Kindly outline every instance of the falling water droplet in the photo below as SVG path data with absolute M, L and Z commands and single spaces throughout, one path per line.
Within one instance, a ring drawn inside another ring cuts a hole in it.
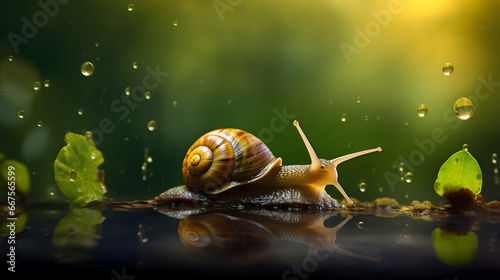
M 12 62 L 14 57 L 12 56 L 14 55 L 10 55 L 8 58 L 8 61 L 11 62 Z
M 173 101 L 172 104 L 174 108 L 178 106 L 178 102 L 177 101 Z
M 174 20 L 173 22 L 173 26 L 176 27 L 178 26 L 178 20 Z
M 442 69 L 443 73 L 447 76 L 451 75 L 454 71 L 454 67 L 453 65 L 449 63 L 445 63 Z
M 151 93 L 152 92 L 148 91 L 145 93 L 145 97 L 147 100 L 151 99 Z
M 422 104 L 417 108 L 417 110 L 418 116 L 421 117 L 425 117 L 427 115 L 428 111 L 428 107 L 426 105 Z
M 74 181 L 73 182 L 77 179 L 78 175 L 76 171 L 75 170 L 71 170 L 70 175 L 70 181 Z
M 359 96 L 358 95 L 356 102 L 357 103 L 359 104 L 361 101 Z
M 47 79 L 44 81 L 44 87 L 48 88 L 49 86 L 50 88 L 50 81 L 51 80 Z
M 344 122 L 346 122 L 347 119 L 345 118 L 347 117 L 346 113 L 343 113 L 341 117 L 341 121 Z
M 156 121 L 152 120 L 150 122 L 149 121 L 147 125 L 148 129 L 148 130 L 153 131 L 155 130 L 157 126 Z
M 129 5 L 128 3 L 127 10 L 131 12 L 134 10 L 134 4 L 130 3 Z
M 138 63 L 137 62 L 133 62 L 132 66 L 133 68 L 134 69 L 138 69 Z
M 97 41 L 96 43 L 95 41 L 95 45 L 94 43 L 95 47 L 99 47 L 100 43 Z
M 81 66 L 81 73 L 85 76 L 89 76 L 93 75 L 95 69 L 93 64 L 92 63 L 87 61 L 88 62 L 84 62 Z
M 84 109 L 80 109 L 77 111 L 78 115 L 83 115 Z
M 359 188 L 361 192 L 365 192 L 366 190 L 366 184 L 365 182 L 361 182 L 359 185 Z
M 493 153 L 492 156 L 492 162 L 493 164 L 497 164 L 498 158 L 497 154 L 495 153 Z
M 130 87 L 126 87 L 124 91 L 127 96 L 130 96 L 131 88 Z
M 40 82 L 37 81 L 33 83 L 33 89 L 36 91 L 40 90 L 41 86 Z
M 462 148 L 464 149 L 462 150 L 468 151 L 468 144 L 463 144 Z
M 38 121 L 37 124 L 38 127 L 42 127 L 43 123 L 42 121 Z
M 56 195 L 55 194 L 55 189 L 53 188 L 52 187 L 49 191 L 49 195 L 52 196 Z
M 461 97 L 455 102 L 454 106 L 454 110 L 456 114 L 460 119 L 465 120 L 466 120 L 473 116 L 474 110 L 474 105 L 471 100 L 465 97 Z
M 24 118 L 26 114 L 24 110 L 20 110 L 18 113 L 18 117 L 21 119 L 23 119 Z
M 411 183 L 413 175 L 411 172 L 407 172 L 404 176 L 404 180 L 408 183 Z
M 357 227 L 361 229 L 364 228 L 364 224 L 361 220 L 359 223 L 358 221 Z
M 147 156 L 146 161 L 147 159 L 148 164 L 149 163 L 153 162 L 153 158 L 151 156 Z

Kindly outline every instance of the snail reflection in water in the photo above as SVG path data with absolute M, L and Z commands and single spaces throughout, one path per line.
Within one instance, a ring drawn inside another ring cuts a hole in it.
M 282 166 L 282 158 L 276 158 L 265 144 L 255 136 L 245 131 L 237 129 L 223 129 L 215 130 L 204 135 L 195 142 L 188 151 L 184 159 L 182 167 L 182 174 L 185 185 L 170 189 L 156 197 L 152 202 L 158 204 L 181 203 L 185 202 L 207 204 L 259 205 L 266 206 L 293 205 L 304 205 L 325 208 L 340 207 L 339 203 L 325 192 L 326 185 L 334 185 L 342 194 L 350 205 L 354 204 L 338 182 L 337 165 L 352 158 L 377 151 L 382 151 L 380 147 L 350 154 L 331 160 L 319 159 L 299 125 L 298 121 L 293 121 L 308 151 L 311 161 L 311 165 L 294 165 Z
M 321 249 L 329 252 L 336 252 L 351 256 L 368 260 L 378 260 L 380 259 L 367 256 L 340 248 L 335 243 L 337 231 L 353 217 L 348 217 L 332 228 L 325 227 L 324 222 L 335 214 L 331 213 L 317 212 L 306 213 L 262 210 L 230 210 L 222 212 L 186 216 L 179 222 L 178 229 L 179 237 L 185 247 L 193 252 L 223 257 L 238 257 L 238 259 L 256 257 L 266 253 L 275 243 L 282 241 L 289 241 L 303 243 L 309 246 L 308 257 L 315 255 Z M 156 209 L 170 216 L 166 209 Z M 173 213 L 172 217 L 178 218 L 177 213 Z

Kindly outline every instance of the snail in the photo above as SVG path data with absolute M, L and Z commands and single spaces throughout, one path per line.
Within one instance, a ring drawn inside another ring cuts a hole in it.
M 153 200 L 153 204 L 169 204 L 190 203 L 208 205 L 292 206 L 307 206 L 323 208 L 341 207 L 339 203 L 325 192 L 326 185 L 334 185 L 346 199 L 349 205 L 353 205 L 353 201 L 349 197 L 338 182 L 337 165 L 345 161 L 366 154 L 383 150 L 379 147 L 350 154 L 331 160 L 319 159 L 300 126 L 298 121 L 293 121 L 294 125 L 297 129 L 308 151 L 311 161 L 311 165 L 282 165 L 282 158 L 276 158 L 270 150 L 260 139 L 248 132 L 237 129 L 220 129 L 207 133 L 198 139 L 189 149 L 183 161 L 182 174 L 185 185 L 172 188 L 159 195 Z

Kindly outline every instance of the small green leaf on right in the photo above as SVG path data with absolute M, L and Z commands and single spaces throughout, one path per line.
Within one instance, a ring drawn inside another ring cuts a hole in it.
M 438 174 L 437 180 L 435 181 L 434 188 L 437 194 L 441 196 L 448 192 L 453 192 L 463 188 L 470 190 L 475 196 L 481 192 L 482 182 L 482 173 L 479 165 L 475 158 L 470 154 L 468 150 L 465 149 L 453 154 L 441 167 Z

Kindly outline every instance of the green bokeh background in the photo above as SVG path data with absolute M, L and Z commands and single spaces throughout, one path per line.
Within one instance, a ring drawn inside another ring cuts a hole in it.
M 270 131 L 277 111 L 295 115 L 319 157 L 333 158 L 356 151 L 382 146 L 383 152 L 355 159 L 339 166 L 340 183 L 350 196 L 366 201 L 383 196 L 393 197 L 407 205 L 413 200 L 431 200 L 435 205 L 444 200 L 434 192 L 433 185 L 441 164 L 466 143 L 483 170 L 483 194 L 487 201 L 500 198 L 499 178 L 493 173 L 492 153 L 499 153 L 500 136 L 498 111 L 500 85 L 492 85 L 490 94 L 483 86 L 475 100 L 475 113 L 469 120 L 463 121 L 450 114 L 455 101 L 462 96 L 474 96 L 481 77 L 500 83 L 498 46 L 500 42 L 500 1 L 397 1 L 395 6 L 402 11 L 390 14 L 391 1 L 194 1 L 69 1 L 65 4 L 47 0 L 53 13 L 49 16 L 36 1 L 2 3 L 0 35 L 0 151 L 8 158 L 24 162 L 32 172 L 32 198 L 63 201 L 64 197 L 57 189 L 53 174 L 53 163 L 68 131 L 77 133 L 98 128 L 104 118 L 114 130 L 101 136 L 98 147 L 104 154 L 108 195 L 117 199 L 148 199 L 173 186 L 182 184 L 181 164 L 186 151 L 199 136 L 213 129 L 227 127 L 241 128 L 254 134 L 266 136 L 265 142 L 276 156 L 282 157 L 285 164 L 307 164 L 309 160 L 306 150 L 295 128 L 289 123 L 276 122 L 277 127 Z M 151 99 L 135 102 L 135 108 L 126 114 L 113 108 L 113 102 L 121 102 L 125 88 L 143 85 L 148 67 L 169 73 L 151 92 Z M 402 159 L 411 163 L 411 157 L 414 163 L 412 182 L 389 182 L 386 177 L 388 173 L 400 176 L 396 167 Z M 414 142 L 429 140 L 436 129 L 442 132 L 444 141 L 426 153 Z M 8 37 L 22 36 L 27 21 L 38 24 L 25 43 L 19 44 L 17 53 Z M 95 73 L 87 78 L 80 73 L 80 64 L 90 60 L 95 66 Z M 446 62 L 455 65 L 455 72 L 449 76 L 443 75 L 441 68 Z M 33 82 L 50 79 L 50 86 L 33 91 Z M 428 116 L 418 118 L 417 107 L 423 103 L 429 107 Z M 341 44 L 349 44 L 357 50 L 349 55 L 342 51 Z M 150 132 L 146 126 L 151 119 L 157 122 L 157 128 Z M 153 160 L 142 171 L 146 152 Z M 332 187 L 327 187 L 330 193 L 339 200 L 342 196 Z M 357 186 L 363 180 L 368 186 L 362 193 Z M 359 31 L 371 34 L 370 38 L 360 37 Z M 16 115 L 22 109 L 26 115 L 22 120 Z M 134 4 L 133 12 L 126 9 L 130 3 Z M 347 121 L 340 121 L 344 113 Z

